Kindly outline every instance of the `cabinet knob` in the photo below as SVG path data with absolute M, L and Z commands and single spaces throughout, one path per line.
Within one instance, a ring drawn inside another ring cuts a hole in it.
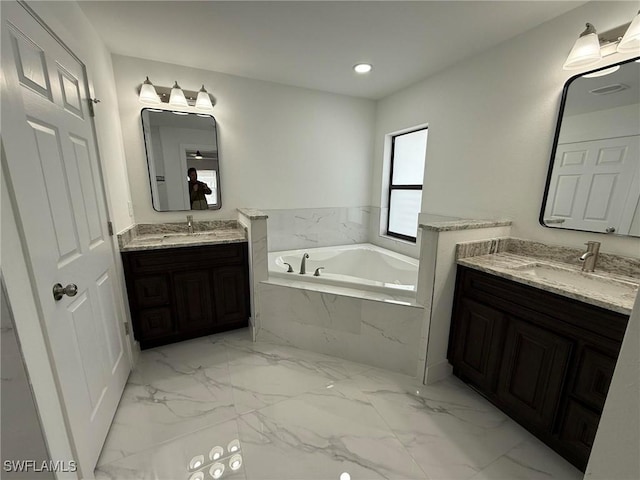
M 616 228 L 614 227 L 609 227 L 605 229 L 606 233 L 614 233 L 616 230 Z

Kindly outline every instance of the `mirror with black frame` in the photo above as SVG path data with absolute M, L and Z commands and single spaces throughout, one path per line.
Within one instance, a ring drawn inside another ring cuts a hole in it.
M 219 160 L 216 122 L 213 116 L 209 115 L 145 108 L 141 113 L 153 208 L 157 211 L 211 210 L 221 208 Z
M 539 223 L 546 227 L 640 237 L 640 58 L 627 61 L 605 67 L 573 77 L 567 81 L 564 88 Z

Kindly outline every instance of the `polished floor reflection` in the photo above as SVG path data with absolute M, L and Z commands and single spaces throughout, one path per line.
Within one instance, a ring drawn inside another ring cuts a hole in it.
M 299 349 L 263 343 L 252 343 L 245 329 L 144 351 L 127 385 L 96 470 L 96 479 L 203 480 L 212 478 L 257 480 L 408 479 L 582 479 L 581 473 L 455 377 L 427 387 L 406 376 Z

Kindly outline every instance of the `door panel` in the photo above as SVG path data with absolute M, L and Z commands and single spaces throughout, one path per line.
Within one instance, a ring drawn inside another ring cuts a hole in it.
M 498 370 L 499 353 L 501 352 L 502 332 L 504 328 L 504 314 L 497 310 L 469 299 L 463 298 L 458 311 L 453 348 L 453 366 L 463 375 L 476 385 L 490 391 L 494 389 Z
M 3 143 L 6 153 L 7 182 L 37 298 L 38 308 L 66 414 L 66 421 L 82 476 L 90 479 L 130 370 L 129 358 L 124 351 L 123 319 L 115 305 L 113 288 L 114 250 L 106 234 L 107 214 L 92 123 L 88 111 L 88 92 L 84 65 L 28 12 L 27 7 L 15 2 L 2 2 L 2 63 Z M 77 285 L 78 293 L 73 297 L 65 296 L 56 302 L 51 290 L 55 283 Z
M 213 324 L 213 310 L 212 297 L 213 291 L 210 279 L 210 274 L 208 270 L 183 273 L 177 273 L 173 275 L 173 282 L 176 298 L 176 308 L 179 327 L 181 331 L 187 332 L 206 328 Z
M 562 227 L 600 232 L 606 232 L 607 228 L 614 227 L 618 233 L 626 233 L 629 227 L 629 204 L 635 208 L 638 195 L 633 196 L 632 183 L 638 172 L 638 157 L 640 153 L 640 135 L 558 145 L 556 153 L 556 166 L 550 183 L 545 218 L 563 220 Z
M 513 416 L 527 425 L 550 429 L 561 393 L 572 347 L 572 342 L 554 333 L 514 317 L 510 317 L 505 340 L 504 354 L 501 364 L 497 393 L 499 401 L 512 411 Z

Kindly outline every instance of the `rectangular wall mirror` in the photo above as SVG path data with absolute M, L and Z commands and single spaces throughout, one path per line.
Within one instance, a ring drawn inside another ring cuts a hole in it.
M 540 218 L 540 222 L 546 227 L 623 235 L 640 236 L 640 60 L 638 58 L 573 77 L 565 84 Z
M 216 122 L 214 116 L 146 108 L 141 112 L 153 208 L 157 211 L 177 211 L 219 209 L 221 205 L 219 161 Z

